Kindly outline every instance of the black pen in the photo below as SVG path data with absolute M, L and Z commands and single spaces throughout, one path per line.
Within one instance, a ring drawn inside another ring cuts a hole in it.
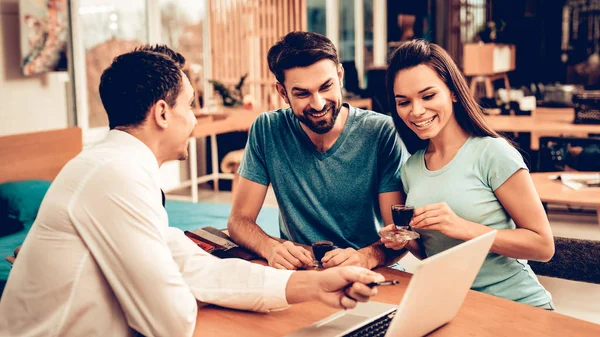
M 367 284 L 368 287 L 380 286 L 395 285 L 399 284 L 401 282 L 398 280 L 384 280 L 386 281 L 378 282 L 372 282 Z

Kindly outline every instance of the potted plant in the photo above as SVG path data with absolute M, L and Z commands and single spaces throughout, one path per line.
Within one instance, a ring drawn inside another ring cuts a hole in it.
M 217 80 L 209 80 L 213 87 L 218 93 L 221 97 L 223 102 L 223 106 L 228 107 L 233 107 L 240 106 L 244 104 L 244 96 L 242 92 L 243 86 L 248 74 L 244 74 L 240 79 L 238 83 L 232 88 L 230 88 L 222 82 Z
M 507 72 L 515 69 L 515 49 L 514 45 L 505 43 L 504 33 L 506 26 L 504 21 L 491 21 L 483 25 L 477 33 L 475 37 L 475 43 L 468 43 L 463 46 L 463 71 L 466 76 L 481 76 L 498 74 Z

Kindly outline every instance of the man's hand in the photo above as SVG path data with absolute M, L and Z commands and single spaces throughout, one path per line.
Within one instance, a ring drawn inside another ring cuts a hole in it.
M 7 256 L 6 259 L 9 263 L 14 264 L 15 262 L 15 260 L 21 248 L 21 246 L 18 246 L 14 251 L 14 256 Z
M 366 284 L 373 282 L 379 282 L 384 281 L 384 277 L 380 274 L 374 272 L 367 269 L 354 266 L 347 266 L 345 267 L 332 268 L 316 273 L 319 277 L 317 291 L 317 298 L 324 303 L 335 308 L 351 309 L 355 307 L 358 302 L 367 302 L 371 296 L 377 295 L 377 289 L 368 287 Z
M 294 245 L 292 242 L 288 241 L 281 243 L 273 241 L 270 253 L 267 259 L 269 266 L 279 269 L 283 269 L 294 270 L 304 266 L 311 266 L 313 261 L 312 253 L 303 247 Z
M 337 249 L 327 252 L 321 261 L 324 268 L 329 268 L 337 266 L 357 266 L 365 268 L 369 268 L 368 263 L 367 257 L 362 253 L 352 248 L 348 248 L 344 249 Z
M 318 300 L 334 308 L 347 309 L 351 309 L 355 307 L 358 302 L 367 302 L 371 296 L 377 295 L 377 287 L 371 288 L 365 285 L 372 282 L 379 282 L 384 281 L 384 277 L 380 274 L 374 272 L 367 269 L 354 266 L 347 266 L 343 267 L 337 267 L 320 271 L 304 271 L 294 272 L 290 278 L 286 287 L 286 294 L 289 304 L 312 300 Z

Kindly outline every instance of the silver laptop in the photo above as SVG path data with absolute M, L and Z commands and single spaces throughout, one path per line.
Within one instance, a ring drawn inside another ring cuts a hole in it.
M 289 337 L 320 336 L 326 337 L 347 336 L 401 336 L 405 337 L 422 336 L 445 324 L 455 317 L 463 302 L 487 255 L 496 235 L 495 230 L 463 243 L 431 257 L 421 261 L 412 277 L 399 306 L 373 301 L 366 303 L 360 303 L 353 310 L 341 311 L 311 325 L 303 328 L 289 335 Z

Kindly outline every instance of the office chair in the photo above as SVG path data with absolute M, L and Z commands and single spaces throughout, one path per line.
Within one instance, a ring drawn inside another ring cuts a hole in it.
M 538 171 L 542 172 L 563 171 L 569 168 L 579 171 L 600 171 L 600 138 L 591 137 L 587 138 L 565 137 L 540 137 L 540 146 L 538 154 Z

